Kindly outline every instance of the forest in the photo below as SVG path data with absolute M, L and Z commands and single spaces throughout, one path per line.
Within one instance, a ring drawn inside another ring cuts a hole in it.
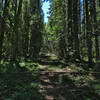
M 0 100 L 100 100 L 100 0 L 0 0 Z M 42 8 L 45 1 L 50 3 L 48 20 L 47 24 L 44 20 L 44 12 Z

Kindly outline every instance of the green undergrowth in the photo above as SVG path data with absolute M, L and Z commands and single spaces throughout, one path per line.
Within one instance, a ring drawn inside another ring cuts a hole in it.
M 45 69 L 49 71 L 60 71 L 62 69 L 60 67 L 48 65 L 47 66 Z
M 40 69 L 38 63 L 22 62 L 23 61 L 16 63 L 5 62 L 1 62 L 0 65 L 0 100 L 45 100 L 44 97 L 44 92 L 41 92 L 40 94 L 40 90 L 43 91 L 43 87 L 42 89 L 39 79 L 40 75 L 39 73 Z
M 39 71 L 40 69 L 39 64 L 37 63 L 32 62 L 28 62 L 22 61 L 14 63 L 12 62 L 5 62 L 1 61 L 0 64 L 0 72 L 3 73 L 8 73 L 6 72 L 10 73 L 14 72 L 12 73 L 17 72 L 24 72 L 35 71 Z
M 77 99 L 75 100 L 100 100 L 100 80 L 98 80 L 98 81 L 94 83 L 93 81 L 93 79 L 94 81 L 93 76 L 88 75 L 84 74 L 84 75 L 74 73 L 70 74 L 71 73 L 65 73 L 67 74 L 61 75 L 59 77 L 59 82 L 60 86 L 64 86 L 69 85 L 69 88 L 73 90 L 73 93 Z
M 0 100 L 45 100 L 45 98 L 44 98 L 46 93 L 45 89 L 41 86 L 40 77 L 40 67 L 39 63 L 32 62 L 28 61 L 27 62 L 23 61 L 22 61 L 15 63 L 9 62 L 5 62 L 1 61 L 0 64 Z M 44 65 L 46 66 L 45 70 L 50 71 L 55 71 L 59 72 L 60 71 L 64 71 L 64 73 L 60 75 L 59 74 L 58 72 L 57 76 L 58 74 L 58 85 L 63 86 L 69 85 L 70 88 L 74 88 L 76 89 L 75 92 L 77 95 L 77 88 L 80 92 L 79 94 L 83 99 L 81 100 L 100 100 L 97 98 L 95 98 L 100 96 L 100 80 L 97 79 L 95 75 L 90 72 L 93 72 L 94 70 L 90 68 L 91 69 L 87 70 L 84 67 L 87 65 L 82 66 L 81 64 L 77 64 L 71 63 L 70 62 L 66 64 L 68 65 L 62 66 L 64 65 Z M 54 80 L 56 80 L 55 78 Z

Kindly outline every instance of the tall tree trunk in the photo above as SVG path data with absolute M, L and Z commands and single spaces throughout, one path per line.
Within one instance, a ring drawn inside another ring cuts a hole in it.
M 76 60 L 77 58 L 80 59 L 79 45 L 79 40 L 78 36 L 79 32 L 78 23 L 80 19 L 79 19 L 78 15 L 79 11 L 78 13 L 78 8 L 79 4 L 78 6 L 78 0 L 74 0 L 73 3 L 73 32 L 74 42 L 74 46 L 73 44 L 74 48 L 74 56 Z
M 69 47 L 69 51 L 71 51 L 73 47 L 73 38 L 72 33 L 73 35 L 72 31 L 73 25 L 72 27 L 73 23 L 72 25 L 73 21 L 72 23 L 73 19 L 73 10 L 72 12 L 73 8 L 73 0 L 68 0 L 68 37 Z
M 5 31 L 6 30 L 5 27 L 6 29 L 5 23 L 6 25 L 5 21 L 8 13 L 9 2 L 11 2 L 9 0 L 5 0 L 5 3 L 3 11 L 3 15 L 1 20 L 1 24 L 0 31 L 1 29 L 0 34 L 0 61 L 2 57 L 2 55 L 3 43 Z
M 62 17 L 63 15 L 62 20 L 62 29 L 60 33 L 61 33 L 61 36 L 59 42 L 59 56 L 62 60 L 62 58 L 66 58 L 67 57 L 66 46 L 66 41 L 65 37 L 66 31 L 65 32 L 66 28 L 66 9 L 65 11 L 66 6 L 65 3 L 66 4 L 64 0 L 64 6 L 63 4 L 62 10 L 63 8 L 62 13 Z
M 100 65 L 99 61 L 100 57 L 99 51 L 99 47 L 98 36 L 97 26 L 96 23 L 97 25 L 96 14 L 96 1 L 94 0 L 92 0 L 93 3 L 92 4 L 93 18 L 93 23 L 94 29 L 95 41 L 95 45 L 96 59 L 96 65 L 97 71 L 99 69 L 100 72 L 99 63 Z
M 34 5 L 34 8 L 32 4 L 35 3 L 31 1 L 31 9 L 32 13 L 31 11 L 33 17 L 33 15 L 38 16 L 36 18 L 32 18 L 33 21 L 31 27 L 32 25 L 31 30 L 30 44 L 30 58 L 33 60 L 37 60 L 40 50 L 42 38 L 41 27 L 42 27 L 41 24 L 41 16 L 40 11 L 41 9 L 40 4 L 40 0 L 36 0 L 38 1 L 35 1 L 36 5 Z
M 91 36 L 92 38 L 91 31 L 90 22 L 89 11 L 89 7 L 88 0 L 85 0 L 85 5 L 86 19 L 86 29 L 87 35 L 86 33 L 87 37 L 86 35 L 87 39 L 87 43 L 88 51 L 88 67 L 92 67 L 93 63 L 92 58 L 92 45 Z
M 29 43 L 29 31 L 30 23 L 30 19 L 28 9 L 29 9 L 28 6 L 28 2 L 26 0 L 25 5 L 25 9 L 24 18 L 25 22 L 23 23 L 25 23 L 24 30 L 25 34 L 24 45 L 23 52 L 24 50 L 24 57 L 27 58 L 28 57 L 28 53 Z
M 16 34 L 15 40 L 15 44 L 13 54 L 13 60 L 17 60 L 16 59 L 18 56 L 18 41 L 19 35 L 18 31 L 19 25 L 18 27 L 19 23 L 19 18 L 21 14 L 22 6 L 22 4 L 23 0 L 20 0 L 19 3 L 18 10 L 15 14 L 15 27 L 14 25 L 15 29 L 15 36 Z

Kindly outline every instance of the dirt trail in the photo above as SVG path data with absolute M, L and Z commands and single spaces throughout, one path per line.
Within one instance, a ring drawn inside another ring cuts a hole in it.
M 57 99 L 58 97 L 56 96 L 60 95 L 61 88 L 58 86 L 60 85 L 59 82 L 59 76 L 66 73 L 66 72 L 61 71 L 63 72 L 57 72 L 49 71 L 51 72 L 44 70 L 45 71 L 41 72 L 41 78 L 40 76 L 41 83 L 43 87 L 46 91 L 46 95 L 45 96 L 46 100 L 66 100 L 62 98 L 63 99 Z M 43 71 L 43 68 L 42 69 Z
M 47 100 L 85 100 L 85 98 L 92 98 L 94 100 L 100 100 L 100 96 L 93 91 L 91 87 L 85 86 L 81 86 L 79 87 L 74 84 L 73 80 L 72 80 L 68 77 L 67 76 L 68 72 L 66 70 L 54 71 L 49 71 L 46 69 L 46 65 L 42 65 L 41 67 L 41 71 L 42 70 L 40 74 L 41 74 L 40 77 L 41 84 L 45 91 L 46 91 L 45 98 Z M 61 79 L 62 81 L 61 77 L 64 76 L 65 74 L 66 76 L 62 82 Z
M 61 70 L 57 69 L 56 71 L 54 70 L 50 70 L 47 68 L 49 64 L 49 68 L 51 67 L 52 69 L 52 66 L 56 66 L 58 69 L 59 64 L 60 65 L 63 66 L 63 63 L 59 62 L 57 58 L 55 56 L 53 57 L 49 55 L 50 56 L 45 56 L 43 60 L 41 60 L 40 67 L 41 71 L 40 75 L 41 73 L 40 78 L 41 84 L 45 91 L 46 91 L 45 98 L 47 100 L 87 100 L 85 99 L 91 100 L 89 99 L 93 100 L 91 99 L 96 100 L 100 100 L 100 96 L 94 92 L 94 90 L 90 87 L 92 86 L 84 86 L 86 85 L 82 86 L 81 85 L 79 86 L 75 85 L 74 81 L 69 77 L 69 73 L 67 69 L 61 68 L 59 69 Z M 74 73 L 70 73 L 70 77 L 71 75 L 72 74 L 76 74 Z M 63 77 L 64 76 L 66 77 Z

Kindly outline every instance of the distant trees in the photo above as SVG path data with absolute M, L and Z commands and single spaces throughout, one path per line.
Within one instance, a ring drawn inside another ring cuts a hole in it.
M 89 67 L 93 67 L 93 63 L 94 63 L 96 59 L 97 63 L 99 59 L 99 40 L 98 42 L 99 36 L 97 35 L 98 33 L 98 28 L 96 27 L 99 27 L 97 23 L 98 23 L 98 20 L 96 20 L 100 17 L 98 17 L 96 11 L 97 13 L 97 5 L 95 0 L 82 0 L 84 1 L 78 0 L 63 0 L 62 2 L 59 0 L 51 0 L 51 7 L 50 16 L 51 14 L 49 21 L 49 25 L 51 28 L 51 32 L 55 34 L 57 39 L 54 40 L 57 41 L 55 45 L 56 45 L 56 49 L 58 50 L 59 54 L 60 52 L 59 51 L 64 50 L 65 52 L 66 57 L 63 55 L 63 58 L 73 59 L 75 61 L 88 61 L 88 65 Z M 57 35 L 61 33 L 61 31 L 62 31 L 62 33 L 61 35 Z M 63 12 L 65 12 L 65 15 L 63 15 Z M 65 25 L 64 26 L 64 27 L 61 26 Z M 61 40 L 62 44 L 60 42 Z M 62 54 L 63 54 L 62 52 L 60 53 Z M 64 31 L 61 30 L 66 30 Z M 59 45 L 59 50 L 58 48 Z M 65 9 L 62 9 L 63 8 Z M 64 24 L 61 24 L 62 23 Z

